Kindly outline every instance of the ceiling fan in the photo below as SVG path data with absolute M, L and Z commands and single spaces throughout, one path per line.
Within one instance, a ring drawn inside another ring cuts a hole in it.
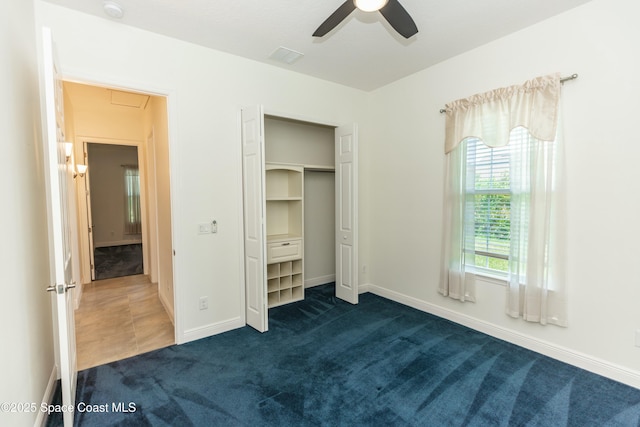
M 407 39 L 416 34 L 418 30 L 414 21 L 398 0 L 347 0 L 319 26 L 313 34 L 314 37 L 321 37 L 325 35 L 339 24 L 357 8 L 366 12 L 370 12 L 379 11 L 392 27 L 401 35 Z

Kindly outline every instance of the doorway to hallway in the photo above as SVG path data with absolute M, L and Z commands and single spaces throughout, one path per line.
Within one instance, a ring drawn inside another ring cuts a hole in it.
M 143 228 L 140 192 L 141 177 L 138 162 L 138 147 L 125 145 L 86 143 L 88 172 L 86 180 L 87 192 L 87 214 L 91 232 L 89 240 L 93 257 L 92 268 L 92 280 L 98 280 L 140 274 L 144 273 L 142 228 Z
M 79 369 L 113 361 L 175 343 L 170 179 L 167 103 L 167 97 L 66 81 L 63 85 L 65 94 L 66 134 L 73 145 L 76 161 L 89 167 L 76 180 L 78 231 L 77 256 L 81 279 L 76 306 L 76 332 Z

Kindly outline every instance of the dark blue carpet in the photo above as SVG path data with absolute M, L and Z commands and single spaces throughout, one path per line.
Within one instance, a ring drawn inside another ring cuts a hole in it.
M 640 390 L 632 388 L 433 316 L 370 294 L 361 295 L 360 305 L 354 306 L 336 299 L 332 285 L 307 290 L 305 301 L 270 310 L 270 331 L 263 335 L 247 327 L 179 346 L 175 346 L 79 372 L 77 400 L 86 404 L 133 403 L 134 413 L 75 413 L 79 426 L 121 425 L 126 426 L 419 426 L 640 426 Z
M 143 273 L 142 244 L 128 244 L 123 245 L 104 247 L 96 247 L 94 251 L 94 259 L 96 280 L 101 280 L 111 278 L 134 275 Z

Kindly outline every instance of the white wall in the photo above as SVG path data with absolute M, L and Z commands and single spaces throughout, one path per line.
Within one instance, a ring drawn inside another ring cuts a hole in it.
M 640 386 L 640 348 L 634 346 L 634 333 L 640 326 L 640 287 L 634 270 L 637 260 L 637 241 L 640 234 L 640 169 L 637 165 L 640 154 L 635 128 L 640 110 L 637 99 L 640 94 L 640 57 L 638 53 L 640 4 L 635 0 L 595 0 L 585 5 L 432 67 L 374 92 L 372 102 L 376 110 L 371 116 L 371 146 L 368 175 L 371 190 L 370 223 L 385 225 L 370 228 L 370 281 L 380 292 L 535 348 Z M 552 72 L 579 73 L 579 78 L 563 86 L 563 101 L 566 159 L 568 238 L 567 264 L 570 308 L 569 327 L 541 326 L 509 318 L 504 314 L 505 288 L 499 285 L 486 283 L 479 284 L 477 303 L 461 303 L 441 297 L 437 292 L 440 256 L 442 212 L 444 118 L 438 111 L 446 102 L 499 87 L 520 83 L 530 78 Z
M 0 69 L 0 127 L 3 133 L 3 166 L 0 170 L 0 179 L 3 183 L 2 190 L 3 209 L 1 213 L 4 245 L 0 265 L 1 282 L 4 295 L 0 303 L 0 326 L 5 349 L 2 353 L 2 380 L 0 384 L 0 402 L 41 402 L 45 396 L 55 363 L 52 335 L 52 319 L 50 295 L 44 290 L 49 282 L 49 267 L 43 157 L 40 127 L 40 101 L 35 32 L 32 1 L 10 0 L 3 3 L 4 8 L 0 22 L 0 55 L 2 62 Z M 3 411 L 0 415 L 0 425 L 33 426 L 39 413 L 7 413 Z
M 321 171 L 305 170 L 304 175 L 304 279 L 306 287 L 314 286 L 329 283 L 335 281 L 336 266 L 335 235 L 335 173 L 331 171 Z
M 334 146 L 335 134 L 335 127 L 308 123 L 281 118 L 266 116 L 265 121 L 265 162 L 290 163 L 308 166 L 315 166 L 334 167 L 335 161 L 335 150 Z
M 168 95 L 173 237 L 175 288 L 179 313 L 176 317 L 179 343 L 243 324 L 243 279 L 241 225 L 241 181 L 239 108 L 243 105 L 263 104 L 275 111 L 288 112 L 330 123 L 362 122 L 366 107 L 366 94 L 359 91 L 129 27 L 104 19 L 93 17 L 37 0 L 36 6 L 39 23 L 51 27 L 56 41 L 63 75 L 67 77 L 105 83 L 111 86 L 138 89 Z M 218 220 L 218 234 L 197 235 L 197 223 Z M 197 310 L 200 296 L 209 296 L 209 310 Z

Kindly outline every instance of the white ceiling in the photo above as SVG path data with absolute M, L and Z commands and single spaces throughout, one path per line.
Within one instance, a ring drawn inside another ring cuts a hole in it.
M 357 10 L 325 37 L 318 39 L 310 35 L 345 0 L 116 0 L 125 10 L 121 23 L 284 68 L 367 91 L 375 89 L 437 63 L 577 6 L 591 0 L 399 0 L 415 21 L 419 30 L 417 35 L 407 40 L 395 33 L 379 12 L 367 13 Z M 108 19 L 102 8 L 103 0 L 44 0 L 52 3 Z M 305 56 L 293 64 L 288 65 L 269 59 L 270 54 L 280 46 L 302 52 Z

